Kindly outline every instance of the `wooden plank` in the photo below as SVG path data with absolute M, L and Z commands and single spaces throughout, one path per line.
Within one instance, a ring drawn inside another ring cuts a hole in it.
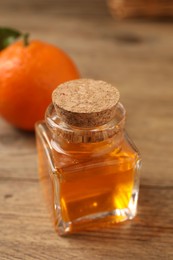
M 0 241 L 2 253 L 5 259 L 34 259 L 49 259 L 58 259 L 69 259 L 74 256 L 78 259 L 84 259 L 87 257 L 99 259 L 115 259 L 115 255 L 119 259 L 127 259 L 125 256 L 129 259 L 147 259 L 149 253 L 151 259 L 170 259 L 173 254 L 172 248 L 173 230 L 173 206 L 171 200 L 173 193 L 172 189 L 154 187 L 142 186 L 141 189 L 139 205 L 139 214 L 133 221 L 129 221 L 118 225 L 111 229 L 103 230 L 96 232 L 87 232 L 69 237 L 65 238 L 59 238 L 52 227 L 48 214 L 42 199 L 42 195 L 37 181 L 1 180 L 0 186 L 1 194 L 1 205 L 5 205 L 0 210 L 0 215 L 1 219 L 0 226 L 1 232 Z
M 127 129 L 141 152 L 143 161 L 138 215 L 134 220 L 118 225 L 113 229 L 101 230 L 97 232 L 86 232 L 66 238 L 59 238 L 52 227 L 47 210 L 43 201 L 38 181 L 37 170 L 37 156 L 34 134 L 28 134 L 13 128 L 4 121 L 0 119 L 0 231 L 0 259 L 5 260 L 10 259 L 35 260 L 54 259 L 63 260 L 72 258 L 79 259 L 159 259 L 169 260 L 173 259 L 172 243 L 173 239 L 173 207 L 172 203 L 173 191 L 173 162 L 172 158 L 173 150 L 173 140 L 172 135 L 173 119 L 173 54 L 172 50 L 173 42 L 173 24 L 161 23 L 115 22 L 108 14 L 105 1 L 95 0 L 86 1 L 72 0 L 29 1 L 11 0 L 7 1 L 1 0 L 0 15 L 0 24 L 6 26 L 12 26 L 31 33 L 33 38 L 38 38 L 59 46 L 70 54 L 80 69 L 82 76 L 105 80 L 118 86 L 121 93 L 121 100 L 128 112 Z
M 44 1 L 40 0 L 34 1 L 22 1 L 18 0 L 12 1 L 14 0 L 8 0 L 8 2 L 4 0 L 1 0 L 1 11 L 10 12 L 16 12 L 29 13 L 33 14 L 38 13 L 54 15 L 62 16 L 73 16 L 75 15 L 82 18 L 83 17 L 104 16 L 108 16 L 108 9 L 105 1 L 101 0 L 90 0 L 86 1 L 74 0 L 73 1 L 69 0 L 54 0 Z

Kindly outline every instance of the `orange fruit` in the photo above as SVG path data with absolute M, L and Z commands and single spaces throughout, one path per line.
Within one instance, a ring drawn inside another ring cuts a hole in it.
M 19 128 L 26 130 L 33 130 L 35 122 L 44 118 L 45 111 L 51 100 L 52 91 L 61 83 L 70 80 L 79 78 L 79 73 L 73 62 L 67 54 L 57 47 L 47 43 L 36 40 L 32 40 L 26 47 L 22 41 L 19 41 L 12 44 L 0 52 L 0 115 L 10 123 Z

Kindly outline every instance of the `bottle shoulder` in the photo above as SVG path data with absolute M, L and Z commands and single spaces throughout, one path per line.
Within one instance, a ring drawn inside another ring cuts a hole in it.
M 88 144 L 82 144 L 82 149 L 80 152 L 77 145 L 73 146 L 73 145 L 70 146 L 71 150 L 65 150 L 54 140 L 52 138 L 50 131 L 44 122 L 36 124 L 36 134 L 43 136 L 42 140 L 42 144 L 43 148 L 49 150 L 49 154 L 51 154 L 51 158 L 55 167 L 59 169 L 63 168 L 74 167 L 85 167 L 102 165 L 106 165 L 129 164 L 133 165 L 139 158 L 139 153 L 136 147 L 130 137 L 125 133 L 119 145 L 114 147 L 112 144 L 112 140 L 104 144 L 104 148 L 99 144 L 97 145 L 89 144 L 89 147 L 93 145 L 93 153 L 88 152 Z
M 140 158 L 140 153 L 136 145 L 132 139 L 131 138 L 125 130 L 124 135 L 124 139 L 123 146 L 124 150 L 128 150 L 126 151 L 128 152 L 134 157 Z

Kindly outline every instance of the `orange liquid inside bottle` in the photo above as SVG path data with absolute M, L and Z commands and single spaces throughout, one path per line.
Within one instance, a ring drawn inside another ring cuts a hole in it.
M 74 232 L 81 229 L 92 228 L 96 229 L 102 226 L 107 226 L 111 223 L 120 222 L 133 217 L 135 213 L 132 208 L 131 213 L 128 209 L 130 203 L 134 204 L 137 202 L 132 202 L 133 193 L 137 193 L 135 187 L 137 185 L 135 181 L 137 177 L 136 165 L 139 158 L 137 154 L 124 139 L 118 146 L 114 148 L 106 141 L 101 143 L 89 144 L 82 144 L 82 149 L 80 150 L 80 145 L 68 144 L 68 153 L 64 154 L 57 147 L 52 149 L 52 158 L 55 169 L 52 171 L 48 162 L 47 155 L 39 138 L 38 139 L 39 155 L 40 167 L 39 171 L 47 199 L 48 204 L 53 214 L 55 225 L 59 222 L 58 218 L 57 209 L 59 206 L 61 213 L 61 217 L 64 223 L 70 223 L 70 232 Z M 102 154 L 98 153 L 102 150 Z M 101 217 L 105 215 L 105 219 Z

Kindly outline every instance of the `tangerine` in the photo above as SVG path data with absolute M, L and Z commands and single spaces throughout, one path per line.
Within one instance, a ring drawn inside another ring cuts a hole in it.
M 69 56 L 63 51 L 57 47 L 47 43 L 37 40 L 32 40 L 26 47 L 22 41 L 19 41 L 12 44 L 0 52 L 0 115 L 10 123 L 19 128 L 26 130 L 34 130 L 34 126 L 35 122 L 44 118 L 45 110 L 51 101 L 51 95 L 53 90 L 60 84 L 66 81 L 79 78 L 79 73 L 75 65 Z

